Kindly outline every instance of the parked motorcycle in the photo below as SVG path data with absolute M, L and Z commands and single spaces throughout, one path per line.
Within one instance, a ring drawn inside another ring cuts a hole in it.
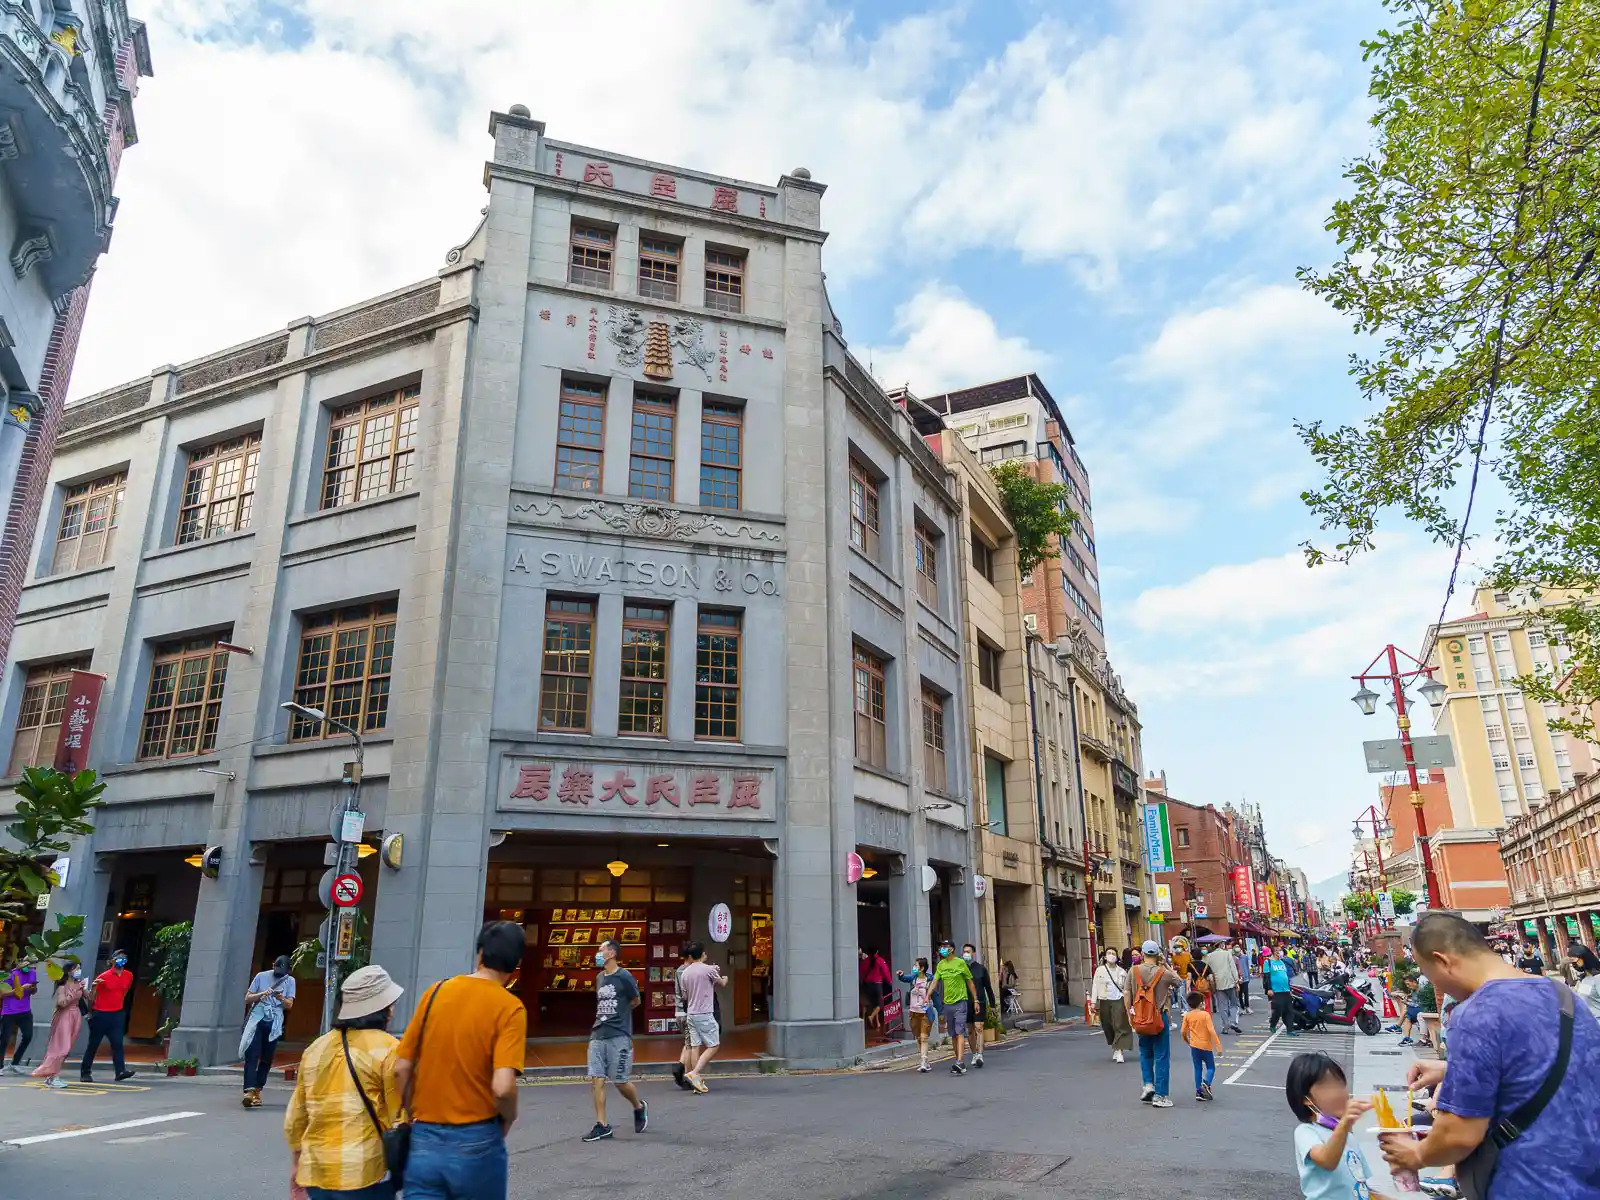
M 1381 1031 L 1382 1023 L 1377 1013 L 1378 1006 L 1371 992 L 1371 979 L 1362 979 L 1359 984 L 1346 972 L 1335 972 L 1326 985 L 1316 988 L 1293 986 L 1290 1019 L 1293 1029 L 1306 1030 L 1326 1029 L 1331 1026 L 1355 1027 L 1368 1036 L 1375 1036 Z

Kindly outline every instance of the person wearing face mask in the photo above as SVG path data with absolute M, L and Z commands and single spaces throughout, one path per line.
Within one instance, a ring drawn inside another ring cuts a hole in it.
M 954 1051 L 951 1074 L 966 1075 L 967 1069 L 964 1060 L 967 1019 L 975 989 L 971 970 L 962 958 L 954 954 L 953 944 L 947 939 L 938 946 L 939 959 L 934 972 L 934 991 L 939 996 L 942 1008 L 947 1018 Z
M 58 1076 L 82 1026 L 85 989 L 82 966 L 74 961 L 55 988 L 53 999 L 54 1009 L 44 1059 L 31 1073 L 33 1077 L 44 1080 L 46 1086 L 55 1089 L 64 1089 L 69 1085 Z
M 963 946 L 962 959 L 968 966 L 972 976 L 974 989 L 969 1014 L 969 1026 L 973 1049 L 972 1066 L 981 1069 L 984 1065 L 983 1053 L 987 1011 L 997 1004 L 989 972 L 977 957 L 974 944 L 968 943 Z
M 596 1123 L 581 1140 L 588 1142 L 610 1139 L 614 1133 L 606 1118 L 606 1083 L 611 1082 L 633 1108 L 635 1133 L 644 1133 L 648 1127 L 648 1108 L 629 1080 L 633 1058 L 632 1011 L 642 1003 L 639 989 L 631 974 L 618 965 L 619 944 L 608 938 L 597 945 L 595 959 L 598 970 L 595 982 L 597 1008 L 588 1048 L 588 1069 Z
M 117 1083 L 132 1078 L 133 1072 L 127 1070 L 124 1055 L 125 1006 L 135 978 L 127 968 L 129 956 L 119 948 L 112 955 L 112 967 L 96 977 L 92 985 L 88 1040 L 82 1060 L 80 1082 L 91 1083 L 94 1061 L 102 1040 L 109 1041 Z
M 1121 966 L 1116 950 L 1107 950 L 1103 956 L 1103 962 L 1096 970 L 1092 983 L 1091 1000 L 1097 1007 L 1101 1028 L 1107 1043 L 1113 1050 L 1113 1062 L 1125 1063 L 1125 1053 L 1133 1049 L 1131 1028 L 1128 1022 L 1126 1001 L 1127 973 Z
M 261 1107 L 261 1092 L 267 1082 L 277 1047 L 283 1033 L 284 1015 L 295 1004 L 296 982 L 290 971 L 290 956 L 280 955 L 270 970 L 263 970 L 252 979 L 246 994 L 247 1017 L 240 1043 L 240 1053 L 244 1063 L 243 1092 L 242 1105 L 247 1109 Z

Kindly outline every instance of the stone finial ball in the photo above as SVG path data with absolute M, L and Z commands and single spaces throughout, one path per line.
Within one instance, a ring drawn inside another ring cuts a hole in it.
M 511 105 L 508 111 L 508 115 L 520 118 L 531 118 L 531 113 L 529 108 L 525 105 L 519 103 Z
M 811 180 L 812 174 L 808 168 L 802 167 L 798 167 L 790 172 L 791 177 L 803 180 Z

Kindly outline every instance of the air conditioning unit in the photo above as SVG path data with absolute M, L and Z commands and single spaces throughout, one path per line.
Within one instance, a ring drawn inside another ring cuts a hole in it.
M 1025 628 L 1029 633 L 1037 633 L 1038 627 L 1038 620 L 1036 614 L 1024 614 L 1023 620 Z

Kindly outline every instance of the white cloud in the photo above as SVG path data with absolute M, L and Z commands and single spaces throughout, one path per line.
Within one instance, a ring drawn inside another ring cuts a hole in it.
M 899 346 L 857 349 L 856 354 L 871 364 L 873 375 L 887 388 L 910 384 L 915 394 L 927 395 L 1048 368 L 1051 358 L 1022 337 L 1002 335 L 992 317 L 954 287 L 931 281 L 897 309 L 892 332 L 903 337 Z

